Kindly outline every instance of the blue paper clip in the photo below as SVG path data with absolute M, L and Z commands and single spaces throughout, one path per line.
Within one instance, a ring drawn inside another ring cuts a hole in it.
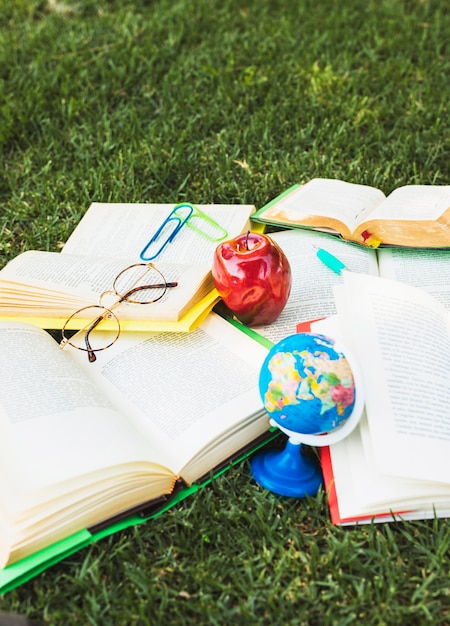
M 162 252 L 166 245 L 173 241 L 177 234 L 188 221 L 194 211 L 194 207 L 188 203 L 182 203 L 175 206 L 174 208 L 143 249 L 140 254 L 141 261 L 150 261 L 154 259 Z M 162 243 L 153 254 L 148 254 L 149 248 L 161 238 L 166 230 L 165 238 Z M 182 210 L 183 215 L 179 215 L 180 210 Z

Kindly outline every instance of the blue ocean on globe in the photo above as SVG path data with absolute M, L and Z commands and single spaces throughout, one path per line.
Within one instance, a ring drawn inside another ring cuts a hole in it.
M 299 333 L 285 338 L 273 347 L 266 358 L 260 373 L 259 388 L 264 407 L 273 421 L 280 426 L 290 431 L 306 434 L 322 434 L 327 433 L 341 426 L 352 413 L 355 402 L 355 384 L 351 368 L 344 354 L 335 349 L 333 340 L 325 336 L 311 333 Z

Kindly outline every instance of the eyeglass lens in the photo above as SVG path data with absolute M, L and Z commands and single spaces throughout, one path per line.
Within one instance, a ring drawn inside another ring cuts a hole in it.
M 92 305 L 79 310 L 68 319 L 62 331 L 63 339 L 70 345 L 78 349 L 89 352 L 93 352 L 103 350 L 113 345 L 120 335 L 120 327 L 119 320 L 113 312 L 101 305 Z M 81 319 L 83 323 L 82 328 L 74 332 L 66 330 L 70 325 L 73 318 Z M 109 331 L 106 335 L 104 331 Z
M 148 304 L 155 302 L 161 299 L 166 292 L 168 286 L 164 277 L 151 263 L 146 264 L 144 263 L 130 266 L 118 274 L 113 284 L 113 293 L 117 296 L 131 303 Z

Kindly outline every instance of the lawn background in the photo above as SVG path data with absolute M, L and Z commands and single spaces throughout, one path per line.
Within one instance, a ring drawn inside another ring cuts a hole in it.
M 290 185 L 318 176 L 334 177 L 377 186 L 387 193 L 403 184 L 449 184 L 450 14 L 445 0 L 91 0 L 67 1 L 8 0 L 0 5 L 0 265 L 26 249 L 58 250 L 92 201 L 137 202 L 253 203 L 259 208 Z M 252 481 L 246 461 L 162 517 L 110 537 L 82 551 L 0 599 L 0 610 L 18 611 L 50 625 L 263 624 L 321 625 L 372 624 L 450 624 L 449 521 L 439 520 L 344 529 L 331 526 L 323 493 L 308 501 L 283 499 L 263 490 Z

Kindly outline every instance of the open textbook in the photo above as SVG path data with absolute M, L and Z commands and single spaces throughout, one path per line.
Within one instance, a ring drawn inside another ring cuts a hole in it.
M 261 404 L 257 378 L 268 349 L 212 312 L 192 333 L 123 333 L 115 344 L 100 354 L 95 363 L 89 363 L 85 352 L 68 347 L 62 350 L 46 331 L 20 322 L 0 322 L 0 567 L 4 567 L 81 531 L 170 496 L 177 484 L 190 485 L 203 480 L 216 468 L 267 433 L 270 421 Z
M 0 272 L 0 319 L 25 319 L 43 328 L 62 328 L 68 318 L 78 309 L 98 303 L 100 294 L 111 289 L 115 278 L 123 269 L 133 264 L 143 263 L 139 255 L 174 208 L 173 204 L 142 204 L 92 203 L 60 252 L 28 251 L 11 260 Z M 162 251 L 152 262 L 167 282 L 177 282 L 177 287 L 167 290 L 162 299 L 151 305 L 135 306 L 123 301 L 115 311 L 123 330 L 163 330 L 188 331 L 201 321 L 218 300 L 211 275 L 212 258 L 217 244 L 217 237 L 234 237 L 249 228 L 249 219 L 255 207 L 249 205 L 203 205 L 198 208 L 207 219 L 196 217 L 193 228 L 185 225 L 167 245 L 163 246 L 166 235 L 164 230 L 156 249 Z M 78 328 L 85 323 L 81 315 L 71 321 L 71 328 Z M 108 321 L 102 326 L 108 328 Z
M 380 245 L 418 247 L 450 247 L 450 185 L 409 185 L 398 188 L 386 197 L 382 191 L 373 187 L 334 179 L 315 178 L 303 185 L 294 185 L 260 209 L 252 216 L 254 220 L 283 227 L 302 227 L 316 229 L 333 234 L 362 245 L 376 247 Z
M 155 297 L 160 298 L 155 302 L 141 305 L 125 301 L 120 303 L 114 310 L 123 330 L 189 330 L 192 317 L 189 312 L 195 306 L 194 313 L 202 313 L 202 304 L 209 305 L 217 302 L 217 294 L 212 293 L 214 287 L 209 266 L 203 266 L 161 263 L 155 264 L 155 269 L 143 264 L 134 265 L 134 259 L 120 259 L 39 251 L 27 251 L 11 260 L 0 272 L 0 318 L 39 320 L 39 326 L 49 328 L 60 328 L 75 311 L 84 308 L 87 316 L 92 306 L 104 301 L 100 296 L 112 288 L 117 275 L 121 274 L 120 280 L 124 287 L 123 292 L 133 285 L 162 284 L 163 278 L 169 285 L 176 283 L 175 287 L 168 287 L 160 299 L 162 288 L 142 291 L 143 296 L 151 300 Z M 87 322 L 81 311 L 72 322 L 71 329 L 79 327 Z M 105 320 L 102 326 L 104 330 L 111 330 L 114 326 L 112 320 Z M 131 274 L 131 280 L 126 280 L 127 273 Z M 109 298 L 114 303 L 114 294 Z
M 414 519 L 450 516 L 450 421 L 448 408 L 450 403 L 450 311 L 424 290 L 389 280 L 346 273 L 343 285 L 336 288 L 338 314 L 336 318 L 312 324 L 310 330 L 341 337 L 357 357 L 362 371 L 366 409 L 366 415 L 349 437 L 323 451 L 322 460 L 332 519 L 335 524 L 349 524 L 376 521 L 389 521 L 395 518 Z
M 337 312 L 333 288 L 343 282 L 343 276 L 335 273 L 323 264 L 316 255 L 319 247 L 330 252 L 342 261 L 350 272 L 380 276 L 416 286 L 431 294 L 450 310 L 450 250 L 409 249 L 401 248 L 384 248 L 375 250 L 351 244 L 315 231 L 292 229 L 269 234 L 278 243 L 288 257 L 291 266 L 292 276 L 291 292 L 285 308 L 277 320 L 268 326 L 255 328 L 258 333 L 275 343 L 287 336 L 296 332 L 298 324 L 333 315 Z

